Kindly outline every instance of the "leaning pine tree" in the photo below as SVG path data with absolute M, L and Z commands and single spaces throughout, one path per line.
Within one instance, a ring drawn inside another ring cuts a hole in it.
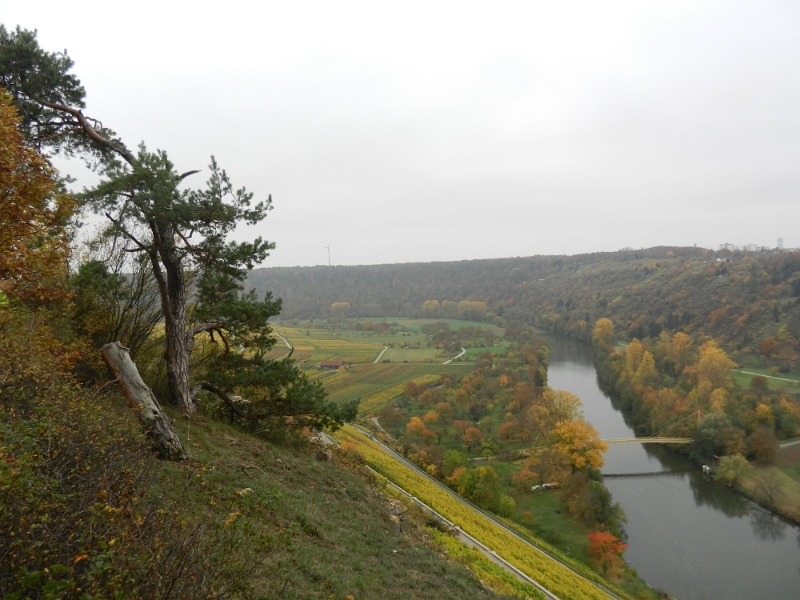
M 253 204 L 253 196 L 244 189 L 236 189 L 212 157 L 207 185 L 197 190 L 184 187 L 184 180 L 198 171 L 179 173 L 163 151 L 150 152 L 142 144 L 136 153 L 130 151 L 114 133 L 83 113 L 85 92 L 78 79 L 69 72 L 73 63 L 65 53 L 47 53 L 38 46 L 35 33 L 19 29 L 10 33 L 0 25 L 0 85 L 11 92 L 22 119 L 21 129 L 29 142 L 90 160 L 102 175 L 101 183 L 81 194 L 86 206 L 107 218 L 107 234 L 124 242 L 126 251 L 146 256 L 158 287 L 165 330 L 165 360 L 171 402 L 187 413 L 194 413 L 200 392 L 212 393 L 224 403 L 231 419 L 257 425 L 261 430 L 307 427 L 336 427 L 355 416 L 355 404 L 339 405 L 328 402 L 320 383 L 309 382 L 289 357 L 276 361 L 265 358 L 275 342 L 268 319 L 280 312 L 280 302 L 268 294 L 260 301 L 253 292 L 243 293 L 246 272 L 266 258 L 275 245 L 260 238 L 245 243 L 228 239 L 238 224 L 259 224 L 271 209 L 271 198 Z M 190 357 L 199 335 L 217 349 L 205 353 L 199 369 L 190 374 Z

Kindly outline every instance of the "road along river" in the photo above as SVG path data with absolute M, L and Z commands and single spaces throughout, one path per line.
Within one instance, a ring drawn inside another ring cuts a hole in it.
M 683 456 L 656 445 L 611 445 L 605 456 L 605 484 L 627 515 L 628 521 L 624 528 L 628 535 L 626 558 L 648 584 L 666 591 L 680 600 L 797 600 L 800 596 L 800 529 L 704 476 L 700 467 Z M 633 430 L 598 385 L 591 346 L 551 335 L 548 339 L 550 350 L 549 384 L 552 388 L 571 391 L 580 397 L 586 420 L 593 424 L 603 438 L 635 437 Z

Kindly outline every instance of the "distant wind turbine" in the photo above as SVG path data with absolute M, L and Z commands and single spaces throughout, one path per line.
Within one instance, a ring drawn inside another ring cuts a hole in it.
M 328 253 L 329 263 L 329 267 L 331 266 L 330 251 L 330 247 L 329 245 L 327 246 L 323 246 L 327 249 Z

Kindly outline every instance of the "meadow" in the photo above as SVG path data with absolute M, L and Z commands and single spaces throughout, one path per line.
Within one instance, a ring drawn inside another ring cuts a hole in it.
M 760 375 L 766 378 L 768 386 L 771 390 L 783 390 L 787 391 L 792 390 L 797 391 L 800 387 L 800 376 L 796 373 L 782 373 L 772 370 L 759 367 L 745 367 L 741 369 L 731 371 L 733 378 L 741 387 L 745 389 L 750 387 L 752 379 L 756 375 Z
M 790 517 L 796 522 L 800 522 L 800 443 L 780 448 L 778 459 L 772 464 L 757 460 L 753 464 L 754 469 L 750 474 L 739 481 L 739 488 L 747 495 L 766 507 L 777 509 L 780 514 Z

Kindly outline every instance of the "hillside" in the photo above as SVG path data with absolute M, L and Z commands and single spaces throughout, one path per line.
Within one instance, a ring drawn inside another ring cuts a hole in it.
M 326 318 L 341 315 L 358 317 L 391 316 L 454 318 L 469 311 L 471 317 L 504 325 L 526 323 L 589 341 L 592 325 L 598 318 L 610 317 L 623 337 L 656 337 L 661 331 L 694 333 L 714 337 L 728 349 L 741 355 L 760 355 L 765 365 L 788 371 L 797 366 L 797 342 L 800 337 L 800 253 L 761 254 L 686 248 L 657 247 L 644 250 L 593 254 L 392 265 L 256 269 L 249 274 L 248 285 L 260 292 L 268 290 L 283 300 L 281 316 L 286 319 Z M 475 302 L 486 304 L 476 316 Z
M 315 460 L 315 448 L 304 442 L 274 444 L 206 415 L 188 420 L 170 411 L 190 456 L 183 462 L 158 461 L 114 385 L 91 390 L 70 376 L 71 356 L 61 350 L 39 318 L 20 319 L 0 309 L 0 496 L 0 597 L 99 598 L 336 598 L 497 598 L 465 568 L 444 558 L 429 543 L 428 536 L 410 517 L 399 531 L 389 500 L 352 472 L 359 466 L 334 453 L 333 461 Z

